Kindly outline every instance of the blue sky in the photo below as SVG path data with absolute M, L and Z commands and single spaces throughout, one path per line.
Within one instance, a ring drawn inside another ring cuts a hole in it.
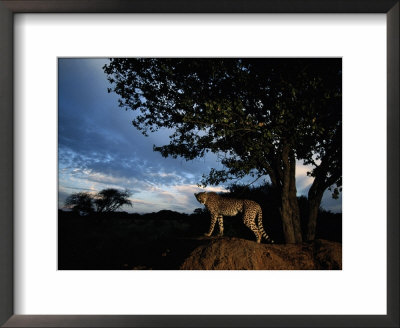
M 108 82 L 102 68 L 108 59 L 59 59 L 58 92 L 58 104 L 59 186 L 59 208 L 63 208 L 66 197 L 72 193 L 81 191 L 96 192 L 106 188 L 129 189 L 132 193 L 131 199 L 133 207 L 123 208 L 129 212 L 149 213 L 165 209 L 188 213 L 201 206 L 192 194 L 205 189 L 197 187 L 203 174 L 207 174 L 212 167 L 220 168 L 215 156 L 211 154 L 205 157 L 189 161 L 182 159 L 163 158 L 159 153 L 153 151 L 153 145 L 162 145 L 168 143 L 169 130 L 160 131 L 145 137 L 132 126 L 131 122 L 135 115 L 134 111 L 126 111 L 118 107 L 118 96 L 107 92 Z M 298 194 L 306 195 L 312 179 L 306 176 L 307 168 L 298 163 L 296 175 Z M 322 207 L 335 212 L 341 211 L 341 200 L 333 200 L 328 192 L 323 197 Z M 208 191 L 224 191 L 224 186 L 206 187 Z

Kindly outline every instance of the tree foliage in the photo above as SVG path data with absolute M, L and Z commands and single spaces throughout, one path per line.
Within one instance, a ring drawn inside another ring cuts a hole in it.
M 71 209 L 75 212 L 79 213 L 88 214 L 92 213 L 94 211 L 93 200 L 92 195 L 86 192 L 78 192 L 80 193 L 75 193 L 68 196 L 65 202 L 66 207 Z
M 288 242 L 300 242 L 302 238 L 300 229 L 295 180 L 296 159 L 314 165 L 311 175 L 319 178 L 323 185 L 341 183 L 341 166 L 336 165 L 342 160 L 337 156 L 341 151 L 341 59 L 239 59 L 233 58 L 203 59 L 151 59 L 147 58 L 131 59 L 116 58 L 103 68 L 112 86 L 109 90 L 118 94 L 120 107 L 137 111 L 133 125 L 145 135 L 163 128 L 171 129 L 169 144 L 153 146 L 164 156 L 181 156 L 189 160 L 203 156 L 209 151 L 218 154 L 224 169 L 220 170 L 212 169 L 203 179 L 202 184 L 218 184 L 234 178 L 242 178 L 248 175 L 257 178 L 269 175 L 272 184 L 281 194 L 281 211 L 283 226 Z
M 86 215 L 95 212 L 101 213 L 105 213 L 114 212 L 120 208 L 124 205 L 132 206 L 132 203 L 129 198 L 131 194 L 128 190 L 122 191 L 112 188 L 107 188 L 109 189 L 104 189 L 99 192 L 95 194 L 84 192 L 74 193 L 67 197 L 65 204 L 66 207 L 71 209 L 76 212 Z
M 97 212 L 104 213 L 114 212 L 115 211 L 124 205 L 132 206 L 132 202 L 128 199 L 130 195 L 130 192 L 126 190 L 125 191 L 121 191 L 117 189 L 110 188 L 100 191 L 96 196 L 94 202 L 96 206 Z

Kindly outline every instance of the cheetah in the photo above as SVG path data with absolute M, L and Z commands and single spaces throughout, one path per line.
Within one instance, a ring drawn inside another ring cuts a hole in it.
M 197 200 L 202 204 L 204 204 L 211 214 L 211 222 L 209 230 L 205 235 L 209 237 L 213 232 L 217 219 L 219 226 L 219 235 L 223 236 L 223 216 L 234 216 L 239 213 L 243 213 L 243 221 L 246 226 L 253 231 L 256 237 L 257 243 L 261 242 L 262 237 L 263 237 L 272 244 L 274 242 L 266 233 L 263 227 L 262 220 L 262 211 L 259 204 L 252 200 L 227 198 L 221 196 L 213 192 L 202 192 L 194 194 Z M 256 216 L 258 219 L 258 226 L 256 222 Z

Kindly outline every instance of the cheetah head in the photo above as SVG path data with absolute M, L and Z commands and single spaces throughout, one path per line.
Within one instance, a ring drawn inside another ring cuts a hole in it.
M 201 192 L 196 194 L 194 194 L 196 198 L 201 204 L 205 204 L 207 200 L 207 193 L 205 192 Z

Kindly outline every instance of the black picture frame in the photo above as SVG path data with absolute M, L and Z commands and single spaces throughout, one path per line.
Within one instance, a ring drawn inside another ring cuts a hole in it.
M 93 0 L 89 1 L 59 0 L 40 0 L 34 1 L 0 0 L 0 147 L 1 151 L 0 160 L 0 323 L 5 327 L 171 327 L 334 327 L 399 327 L 399 148 L 399 0 L 225 0 L 204 0 L 198 1 L 176 0 Z M 288 316 L 276 315 L 235 316 L 217 315 L 209 316 L 197 315 L 193 316 L 165 315 L 134 316 L 88 315 L 14 315 L 13 305 L 13 177 L 13 16 L 17 13 L 130 13 L 136 13 L 385 13 L 387 17 L 387 247 L 387 315 L 292 315 Z

